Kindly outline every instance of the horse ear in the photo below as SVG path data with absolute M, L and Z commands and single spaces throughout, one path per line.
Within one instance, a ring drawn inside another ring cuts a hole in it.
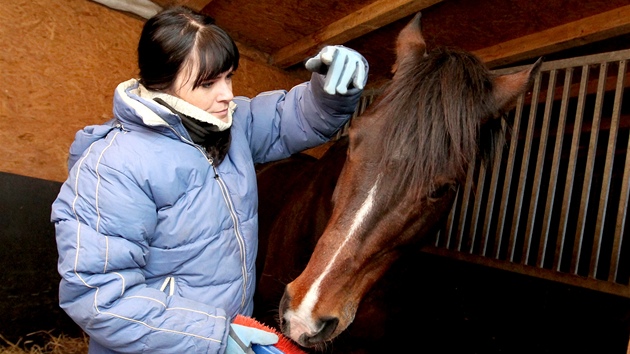
M 495 78 L 493 93 L 498 107 L 502 108 L 503 111 L 508 111 L 514 108 L 518 96 L 526 92 L 532 84 L 535 78 L 539 73 L 542 62 L 542 58 L 540 58 L 527 69 L 511 74 L 502 75 Z
M 421 32 L 421 14 L 419 11 L 410 22 L 402 29 L 397 38 L 396 49 L 397 58 L 392 68 L 392 73 L 396 72 L 402 60 L 415 52 L 419 52 L 426 56 L 426 43 Z

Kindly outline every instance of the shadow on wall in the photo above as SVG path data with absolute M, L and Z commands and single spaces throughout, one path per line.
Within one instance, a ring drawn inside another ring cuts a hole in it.
M 38 335 L 25 338 L 27 334 L 40 331 L 44 331 L 54 335 L 61 333 L 71 336 L 80 336 L 81 332 L 79 328 L 58 305 L 58 286 L 60 278 L 57 272 L 57 256 L 54 227 L 50 220 L 51 205 L 59 191 L 62 183 L 0 172 L 0 334 L 7 340 L 15 343 L 20 339 L 37 341 Z M 50 339 L 50 335 L 43 335 L 42 341 Z

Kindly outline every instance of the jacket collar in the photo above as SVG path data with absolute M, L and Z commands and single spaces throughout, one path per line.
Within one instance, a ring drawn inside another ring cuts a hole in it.
M 143 123 L 149 126 L 157 126 L 170 124 L 174 124 L 176 121 L 170 121 L 175 115 L 167 108 L 154 101 L 154 98 L 159 98 L 181 113 L 205 123 L 209 123 L 217 126 L 222 131 L 230 128 L 232 123 L 232 116 L 237 104 L 230 102 L 227 121 L 221 120 L 191 104 L 174 96 L 163 93 L 148 90 L 135 79 L 131 79 L 118 85 L 115 92 L 115 96 L 131 109 L 141 118 Z

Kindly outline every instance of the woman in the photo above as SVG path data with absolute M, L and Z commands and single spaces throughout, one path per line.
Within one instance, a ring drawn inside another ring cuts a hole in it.
M 230 323 L 237 314 L 252 315 L 257 245 L 257 191 L 254 164 L 280 159 L 328 140 L 351 117 L 367 78 L 367 64 L 360 54 L 342 46 L 326 47 L 305 65 L 313 72 L 311 80 L 290 90 L 263 93 L 252 99 L 233 96 L 231 78 L 238 67 L 239 53 L 232 39 L 209 18 L 183 7 L 174 7 L 158 14 L 144 24 L 138 47 L 139 79 L 121 83 L 114 93 L 114 119 L 104 125 L 90 126 L 78 132 L 70 150 L 69 175 L 52 207 L 59 255 L 58 269 L 62 277 L 59 294 L 61 306 L 90 337 L 90 353 L 144 352 L 157 353 L 243 353 L 251 343 L 272 344 L 278 340 L 275 335 Z

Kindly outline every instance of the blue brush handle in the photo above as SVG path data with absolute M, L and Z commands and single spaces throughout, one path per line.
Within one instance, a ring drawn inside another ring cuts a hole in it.
M 254 344 L 253 343 L 252 348 L 255 354 L 284 354 L 284 352 L 283 352 L 276 347 L 272 345 L 264 345 Z

